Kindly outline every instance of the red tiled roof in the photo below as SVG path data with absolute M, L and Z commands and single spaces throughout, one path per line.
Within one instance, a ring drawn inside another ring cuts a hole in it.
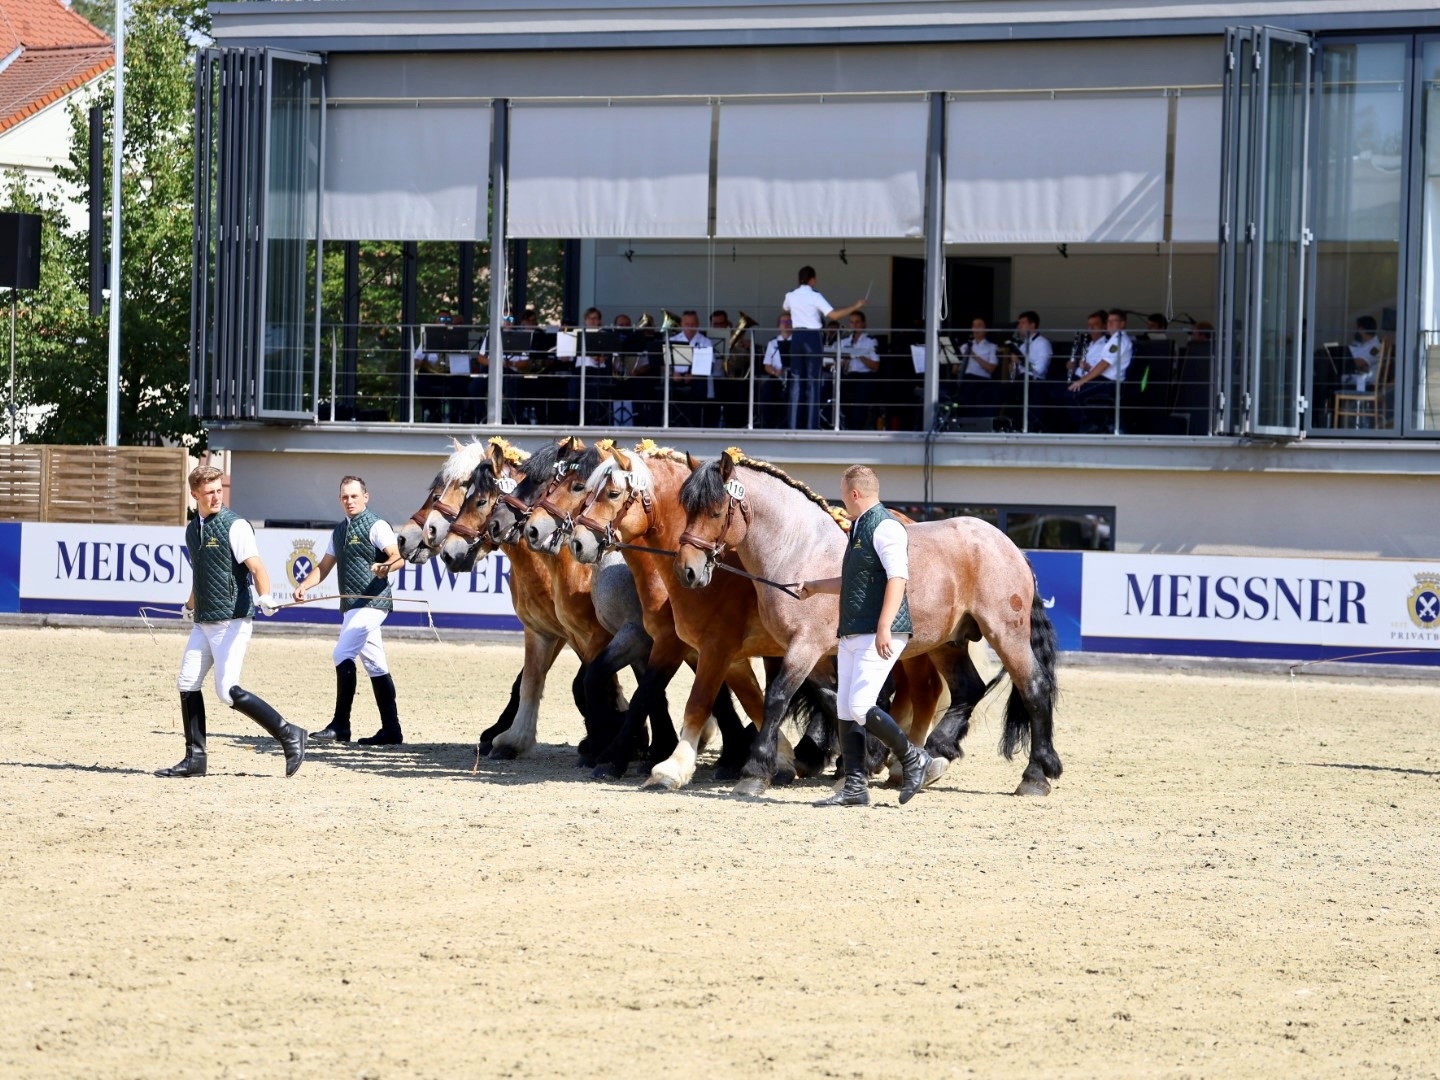
M 10 55 L 16 47 L 36 49 L 109 44 L 110 40 L 104 33 L 57 0 L 0 0 L 0 58 Z
M 113 49 L 109 37 L 57 0 L 0 0 L 0 61 L 14 57 L 0 72 L 0 132 L 6 131 L 113 67 Z
M 0 73 L 0 132 L 8 130 L 113 67 L 113 50 L 107 46 L 83 48 L 27 50 Z

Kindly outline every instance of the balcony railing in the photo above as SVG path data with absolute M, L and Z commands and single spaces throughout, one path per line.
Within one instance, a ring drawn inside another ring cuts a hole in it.
M 924 333 L 916 329 L 870 328 L 859 341 L 851 332 L 825 332 L 819 365 L 799 359 L 774 329 L 701 329 L 690 343 L 677 330 L 598 327 L 579 332 L 508 327 L 500 393 L 502 426 L 611 430 L 625 427 L 799 431 L 922 431 L 926 400 Z M 942 333 L 934 428 L 942 431 L 1202 435 L 1210 433 L 1211 344 L 1179 334 L 1131 334 L 1131 358 L 1121 380 L 1097 376 L 1074 388 L 1091 337 L 1086 331 L 1047 330 L 1052 355 L 1042 375 L 1026 362 L 1024 344 L 1009 331 L 991 331 L 983 343 L 962 330 Z M 320 368 L 319 421 L 470 426 L 487 424 L 490 369 L 484 327 L 385 325 L 355 327 L 358 347 L 346 354 L 344 326 L 326 326 L 323 338 L 328 356 Z

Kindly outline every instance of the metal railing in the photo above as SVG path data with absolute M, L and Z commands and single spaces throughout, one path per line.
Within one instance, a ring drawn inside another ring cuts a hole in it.
M 690 342 L 677 330 L 601 327 L 557 346 L 557 333 L 536 327 L 525 349 L 514 345 L 509 329 L 500 390 L 502 426 L 578 429 L 669 428 L 775 431 L 923 431 L 925 407 L 924 331 L 872 328 L 858 342 L 852 333 L 826 332 L 819 361 L 794 357 L 777 330 L 756 328 L 734 336 L 729 328 L 701 329 Z M 1211 366 L 1209 341 L 1186 341 L 1183 334 L 1131 334 L 1131 358 L 1122 379 L 1095 378 L 1072 390 L 1076 377 L 1085 371 L 1086 331 L 1046 330 L 1053 354 L 1042 375 L 1025 362 L 1021 342 L 1005 330 L 990 331 L 987 343 L 976 344 L 967 330 L 942 333 L 935 427 L 939 431 L 1201 435 L 1210 433 Z M 484 327 L 386 325 L 356 327 L 357 348 L 346 357 L 343 327 L 325 327 L 329 366 L 321 365 L 320 421 L 486 426 L 490 371 Z

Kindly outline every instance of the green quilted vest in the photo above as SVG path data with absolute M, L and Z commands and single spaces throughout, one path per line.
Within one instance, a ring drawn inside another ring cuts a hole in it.
M 873 534 L 879 523 L 892 516 L 884 506 L 877 503 L 852 523 L 842 567 L 842 580 L 838 637 L 875 633 L 883 605 L 887 576 L 873 543 Z M 891 632 L 908 634 L 913 631 L 907 596 L 903 598 L 899 611 L 891 625 Z
M 364 595 L 367 599 L 341 599 L 341 612 L 354 608 L 370 606 L 387 611 L 393 610 L 391 602 L 392 589 L 389 579 L 375 576 L 370 567 L 376 562 L 385 561 L 385 553 L 372 543 L 369 535 L 372 528 L 379 520 L 378 516 L 367 509 L 360 514 L 336 526 L 332 535 L 332 545 L 337 561 L 340 593 L 355 596 Z
M 198 516 L 189 523 L 186 530 L 186 541 L 194 574 L 195 622 L 205 623 L 252 617 L 254 612 L 249 585 L 249 570 L 235 561 L 229 539 L 229 532 L 238 516 L 223 506 L 218 512 L 202 522 Z

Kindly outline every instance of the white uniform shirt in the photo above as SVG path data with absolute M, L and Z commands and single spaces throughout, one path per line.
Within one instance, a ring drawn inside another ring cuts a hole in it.
M 792 316 L 792 321 L 794 329 L 822 329 L 829 313 L 833 308 L 825 298 L 810 286 L 806 284 L 786 294 L 781 308 Z
M 1047 374 L 1052 356 L 1052 346 L 1049 340 L 1037 333 L 1032 335 L 1021 343 L 1019 351 L 1024 358 L 1031 378 L 1043 379 Z
M 783 372 L 787 369 L 784 356 L 780 351 L 781 342 L 790 340 L 777 337 L 767 343 L 763 361 L 764 367 L 776 369 Z
M 382 519 L 377 519 L 370 531 L 369 536 L 370 542 L 378 549 L 383 551 L 396 543 L 396 537 L 392 527 L 388 522 Z M 322 556 L 338 557 L 333 545 L 334 536 L 333 531 L 328 536 Z
M 878 365 L 878 344 L 875 339 L 862 332 L 858 338 L 849 335 L 841 341 L 840 350 L 842 356 L 847 358 L 844 373 L 865 373 L 878 370 L 864 363 L 866 359 Z
M 996 345 L 988 340 L 977 341 L 972 340 L 963 346 L 967 360 L 963 374 L 967 377 L 992 378 L 993 371 L 988 371 L 977 361 L 977 357 L 983 360 L 987 364 L 996 365 L 998 357 L 998 350 Z
M 1133 353 L 1133 341 L 1128 334 L 1122 331 L 1110 336 L 1106 340 L 1106 356 L 1110 361 L 1110 367 L 1104 373 L 1104 377 L 1121 381 L 1127 376 Z
M 709 349 L 714 350 L 714 344 L 704 333 L 697 329 L 693 338 L 687 338 L 683 331 L 675 333 L 670 339 L 671 345 L 687 345 L 694 349 Z M 690 362 L 686 360 L 676 360 L 673 365 L 674 372 L 685 374 L 690 371 Z
M 1367 341 L 1353 341 L 1348 346 L 1354 363 L 1351 371 L 1347 373 L 1353 381 L 1357 391 L 1363 392 L 1375 372 L 1379 361 L 1381 344 L 1378 337 L 1373 337 Z
M 886 572 L 887 578 L 908 578 L 908 538 L 904 525 L 894 518 L 886 518 L 879 523 L 872 534 L 872 539 L 877 554 Z

